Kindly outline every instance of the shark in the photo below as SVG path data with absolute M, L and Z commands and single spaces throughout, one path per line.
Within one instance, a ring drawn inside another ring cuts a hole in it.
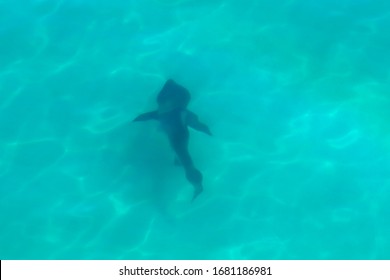
M 203 192 L 203 175 L 194 164 L 188 149 L 189 137 L 189 128 L 213 136 L 208 126 L 200 121 L 197 115 L 191 111 L 187 109 L 191 96 L 188 90 L 171 79 L 168 79 L 163 86 L 156 98 L 157 104 L 157 109 L 152 111 L 146 112 L 139 115 L 132 122 L 138 122 L 154 120 L 159 122 L 163 131 L 166 135 L 175 154 L 175 163 L 183 167 L 187 180 L 191 183 L 194 188 L 193 201 Z

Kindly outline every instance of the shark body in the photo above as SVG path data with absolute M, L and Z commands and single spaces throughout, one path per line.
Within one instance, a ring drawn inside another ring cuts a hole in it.
M 191 183 L 194 188 L 193 201 L 203 190 L 203 178 L 202 174 L 195 166 L 188 150 L 189 134 L 189 127 L 212 136 L 211 132 L 207 125 L 200 122 L 197 115 L 187 109 L 189 103 L 191 98 L 190 94 L 187 89 L 173 81 L 172 79 L 168 79 L 157 96 L 157 102 L 158 106 L 157 110 L 144 113 L 136 117 L 133 121 L 135 122 L 153 120 L 159 121 L 163 130 L 167 136 L 170 144 L 176 156 L 176 160 L 184 169 L 187 180 Z

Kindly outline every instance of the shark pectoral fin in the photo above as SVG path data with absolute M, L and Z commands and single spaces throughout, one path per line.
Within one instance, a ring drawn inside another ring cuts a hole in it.
M 157 120 L 158 118 L 158 112 L 156 111 L 153 111 L 149 112 L 141 114 L 134 119 L 133 122 L 140 121 Z
M 212 134 L 208 126 L 200 122 L 196 114 L 192 112 L 187 110 L 186 123 L 188 126 L 196 130 L 212 136 Z

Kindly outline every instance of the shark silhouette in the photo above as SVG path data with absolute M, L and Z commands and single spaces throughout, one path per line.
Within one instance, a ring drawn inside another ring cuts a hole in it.
M 176 156 L 175 161 L 184 168 L 187 180 L 192 184 L 195 190 L 194 191 L 193 200 L 203 191 L 203 187 L 202 183 L 203 177 L 201 172 L 195 167 L 188 150 L 189 134 L 188 126 L 189 127 L 212 136 L 210 129 L 204 124 L 199 121 L 197 115 L 187 109 L 187 105 L 189 104 L 191 97 L 188 90 L 171 79 L 168 79 L 157 96 L 157 102 L 158 106 L 157 110 L 144 113 L 138 116 L 133 120 L 134 122 L 141 121 L 155 120 L 159 121 L 169 140 L 171 146 Z

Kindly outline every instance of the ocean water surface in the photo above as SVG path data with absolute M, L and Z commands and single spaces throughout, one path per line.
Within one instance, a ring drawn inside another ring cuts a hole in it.
M 390 67 L 390 1 L 321 0 L 109 0 L 16 0 L 0 2 L 0 259 L 390 259 Z M 191 130 L 190 153 L 204 177 L 204 192 L 191 204 L 192 188 L 183 175 L 183 170 L 173 164 L 174 157 L 165 137 L 156 123 L 130 123 L 135 116 L 155 107 L 156 95 L 167 78 L 175 79 L 192 93 L 190 107 L 212 130 L 213 138 Z

